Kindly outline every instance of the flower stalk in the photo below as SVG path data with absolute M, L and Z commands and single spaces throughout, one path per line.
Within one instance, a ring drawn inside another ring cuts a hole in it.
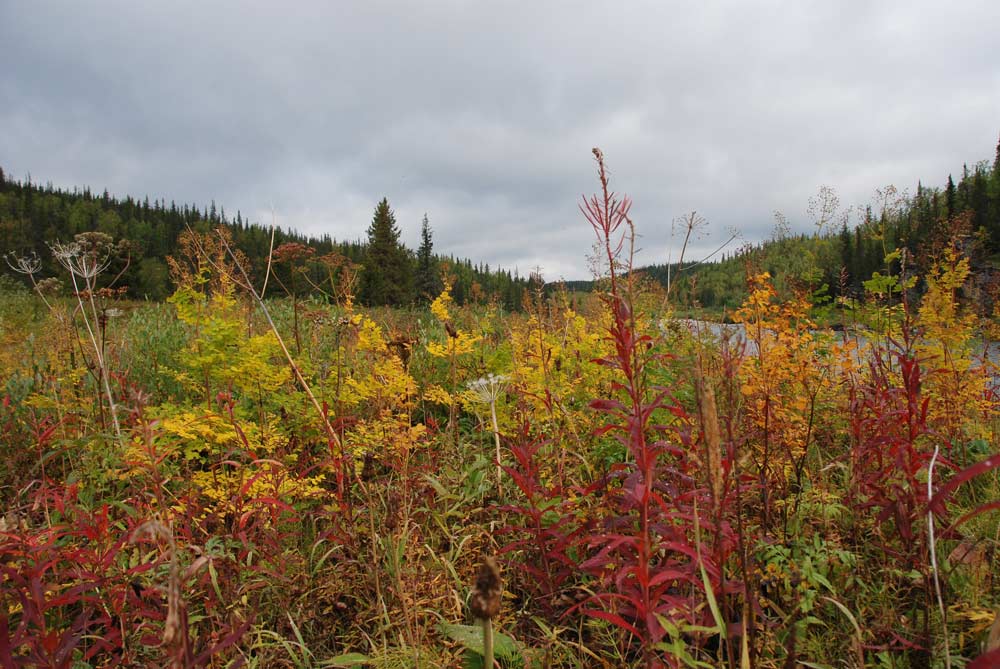
M 483 633 L 483 665 L 485 669 L 492 669 L 494 665 L 494 639 L 492 619 L 499 614 L 502 590 L 502 584 L 499 568 L 493 557 L 485 556 L 480 564 L 470 602 L 470 609 L 474 617 L 481 622 Z
M 122 435 L 116 406 L 111 388 L 102 345 L 99 344 L 82 297 L 87 296 L 92 318 L 95 325 L 100 322 L 94 297 L 96 286 L 96 278 L 110 265 L 111 259 L 110 243 L 105 243 L 103 239 L 92 238 L 83 243 L 79 241 L 83 235 L 77 235 L 78 241 L 66 244 L 55 242 L 50 247 L 56 260 L 68 271 L 88 335 L 95 353 L 100 382 L 106 395 L 116 437 L 121 441 Z M 110 237 L 104 236 L 110 242 Z M 84 287 L 81 291 L 81 281 Z
M 501 491 L 502 474 L 501 453 L 501 446 L 498 422 L 496 410 L 496 404 L 507 383 L 507 376 L 489 374 L 485 377 L 470 382 L 466 385 L 472 392 L 477 401 L 489 405 L 495 445 L 496 473 L 497 481 L 497 492 L 499 497 Z

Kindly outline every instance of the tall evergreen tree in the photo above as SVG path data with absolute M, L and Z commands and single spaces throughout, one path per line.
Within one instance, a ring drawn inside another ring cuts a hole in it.
M 994 176 L 1000 173 L 1000 140 L 999 140 L 996 148 L 995 159 L 993 164 L 993 168 Z
M 417 262 L 415 276 L 415 289 L 417 300 L 428 302 L 441 292 L 442 287 L 438 269 L 438 264 L 433 256 L 432 232 L 429 225 L 428 217 L 425 212 L 422 222 L 421 231 L 421 244 L 417 252 Z
M 945 219 L 950 218 L 957 213 L 957 205 L 956 188 L 951 174 L 949 174 L 946 187 L 945 196 L 945 204 L 946 208 Z
M 360 297 L 366 304 L 374 306 L 399 306 L 411 300 L 412 274 L 409 255 L 399 239 L 400 233 L 395 221 L 394 212 L 390 209 L 388 199 L 384 198 L 376 207 L 372 222 L 367 231 L 368 241 L 363 269 L 360 279 Z

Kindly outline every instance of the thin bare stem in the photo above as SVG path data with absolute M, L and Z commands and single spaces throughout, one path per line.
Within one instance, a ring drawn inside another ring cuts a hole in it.
M 327 417 L 290 353 L 273 321 L 268 309 L 262 298 L 254 288 L 243 266 L 231 248 L 225 237 L 219 234 L 220 240 L 239 271 L 243 277 L 245 286 L 249 291 L 261 309 L 285 356 L 297 380 L 310 400 L 322 422 L 329 438 L 336 446 L 340 447 L 340 439 L 330 423 Z
M 41 268 L 41 261 L 33 251 L 29 256 L 17 256 L 13 253 L 9 253 L 4 256 L 6 262 L 10 269 L 18 273 L 23 274 L 28 276 L 34 290 L 38 295 L 49 310 L 53 312 L 53 308 L 39 288 L 34 276 Z
M 260 293 L 262 296 L 266 295 L 267 284 L 271 273 L 273 255 L 275 234 L 274 217 L 273 208 L 272 211 L 272 224 L 268 258 L 264 281 Z
M 484 661 L 483 663 L 484 669 L 493 669 L 494 665 L 494 638 L 492 620 L 487 618 L 481 621 L 483 632 L 483 653 Z
M 495 444 L 497 487 L 498 497 L 501 492 L 502 471 L 501 458 L 501 446 L 498 422 L 496 410 L 496 403 L 507 382 L 507 376 L 490 374 L 485 377 L 469 382 L 466 386 L 474 392 L 474 396 L 478 401 L 488 404 L 490 408 L 493 433 Z
M 944 657 L 946 669 L 951 669 L 950 642 L 947 624 L 946 612 L 940 582 L 939 570 L 936 553 L 933 511 L 928 507 L 927 515 L 928 519 L 929 550 L 936 595 L 940 613 L 944 642 Z M 934 451 L 928 467 L 927 490 L 927 497 L 930 501 L 933 496 L 933 481 L 934 469 L 940 448 L 939 444 L 935 443 Z
M 501 493 L 502 468 L 501 463 L 501 452 L 499 431 L 495 401 L 491 401 L 490 406 L 494 438 L 495 440 L 495 452 L 497 463 L 497 487 L 498 497 Z

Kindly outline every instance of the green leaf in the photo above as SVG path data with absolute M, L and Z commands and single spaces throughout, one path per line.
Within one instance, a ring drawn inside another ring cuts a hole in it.
M 209 559 L 208 568 L 212 585 L 215 592 L 220 601 L 225 601 L 220 588 L 218 580 L 218 574 L 213 561 Z
M 349 668 L 353 669 L 368 664 L 371 660 L 369 657 L 360 653 L 347 653 L 324 660 L 317 664 L 320 667 L 332 667 Z
M 697 501 L 695 499 L 694 506 L 694 517 L 695 545 L 700 572 L 708 603 L 719 634 L 722 639 L 727 638 L 725 621 L 721 614 L 707 571 L 704 565 L 701 550 L 701 546 L 700 527 L 698 517 Z
M 460 643 L 467 649 L 476 653 L 481 656 L 483 652 L 482 628 L 477 625 L 469 625 L 441 623 L 436 627 L 442 634 Z M 518 643 L 511 637 L 494 630 L 494 653 L 497 658 L 510 659 L 518 658 L 520 656 Z
M 812 581 L 823 586 L 832 593 L 834 593 L 834 587 L 830 582 L 825 576 L 818 572 L 812 572 L 811 577 Z

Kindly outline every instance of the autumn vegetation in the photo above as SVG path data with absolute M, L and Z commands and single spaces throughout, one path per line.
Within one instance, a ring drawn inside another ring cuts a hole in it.
M 875 270 L 861 282 L 847 276 L 832 304 L 807 282 L 769 272 L 765 252 L 741 252 L 743 299 L 727 316 L 738 325 L 727 329 L 675 318 L 689 304 L 697 284 L 670 295 L 648 275 L 633 271 L 636 232 L 628 197 L 612 192 L 602 154 L 596 148 L 597 193 L 581 202 L 581 224 L 592 227 L 600 251 L 593 291 L 585 295 L 530 282 L 513 310 L 502 291 L 457 301 L 455 267 L 426 252 L 414 262 L 436 273 L 414 277 L 408 290 L 435 290 L 427 306 L 394 293 L 388 307 L 366 307 L 358 295 L 399 289 L 402 280 L 381 283 L 344 255 L 321 258 L 305 241 L 269 244 L 263 263 L 241 250 L 230 227 L 185 226 L 163 261 L 172 291 L 164 302 L 140 301 L 121 287 L 129 243 L 92 229 L 50 245 L 47 258 L 12 252 L 0 296 L 0 667 L 483 667 L 486 656 L 498 667 L 715 667 L 729 669 L 799 667 L 992 667 L 1000 663 L 995 550 L 1000 530 L 997 369 L 990 347 L 1000 328 L 1000 303 L 970 259 L 977 238 L 968 213 L 942 216 L 937 241 L 918 260 L 906 245 L 886 242 Z M 391 212 L 383 200 L 371 226 L 385 225 Z

